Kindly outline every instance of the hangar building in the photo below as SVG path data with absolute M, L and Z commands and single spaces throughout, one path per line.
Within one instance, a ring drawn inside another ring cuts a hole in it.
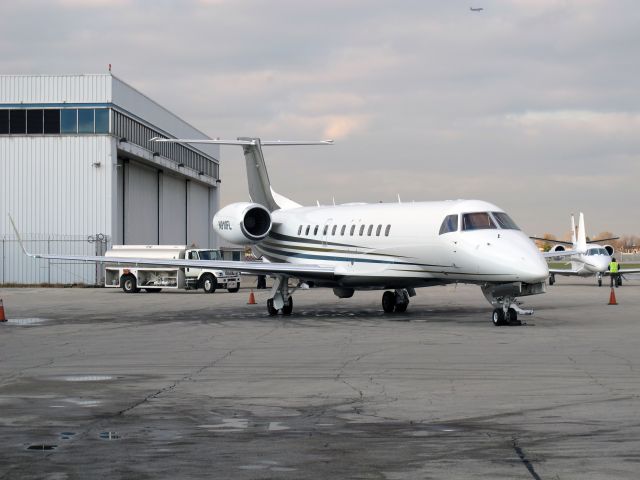
M 126 83 L 109 73 L 76 75 L 0 75 L 0 284 L 39 284 L 100 283 L 102 269 L 95 266 L 29 259 L 22 255 L 6 214 L 12 214 L 29 249 L 41 253 L 50 252 L 89 255 L 101 254 L 113 244 L 194 244 L 201 248 L 217 246 L 210 221 L 219 203 L 219 147 L 215 145 L 162 144 L 148 141 L 153 137 L 180 138 L 208 138 L 206 135 Z

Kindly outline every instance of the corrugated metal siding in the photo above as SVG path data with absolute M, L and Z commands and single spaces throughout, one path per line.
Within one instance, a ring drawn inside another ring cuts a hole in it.
M 110 136 L 77 137 L 38 137 L 16 136 L 0 138 L 0 203 L 2 211 L 12 214 L 25 238 L 31 240 L 35 251 L 86 254 L 94 254 L 94 245 L 85 241 L 88 236 L 101 233 L 110 237 L 111 231 L 111 204 L 112 158 L 113 144 Z M 0 218 L 0 235 L 5 241 L 3 246 L 5 250 L 2 266 L 4 282 L 36 283 L 46 281 L 57 283 L 93 282 L 92 267 L 83 265 L 63 265 L 53 266 L 51 272 L 44 273 L 46 262 L 37 262 L 19 254 L 7 216 L 3 214 Z M 93 166 L 95 162 L 100 162 L 100 166 Z
M 158 171 L 132 161 L 125 164 L 124 213 L 125 222 L 124 231 L 124 243 L 129 244 L 158 244 Z
M 113 76 L 113 103 L 118 106 L 169 133 L 177 138 L 209 138 L 203 133 L 183 120 L 179 117 L 135 89 L 117 78 Z M 218 145 L 210 145 L 194 144 L 190 146 L 210 155 L 216 159 L 220 158 L 220 149 Z
M 82 75 L 0 75 L 0 103 L 89 103 L 110 103 L 112 99 L 112 76 L 108 74 L 86 74 Z
M 164 173 L 161 177 L 160 229 L 160 244 L 184 244 L 187 242 L 186 237 L 186 181 L 184 178 L 178 178 Z
M 209 229 L 212 229 L 210 222 L 211 218 L 209 210 L 209 187 L 193 182 L 189 182 L 188 187 L 188 207 L 187 234 L 188 244 L 194 244 L 201 248 L 205 248 L 209 246 Z

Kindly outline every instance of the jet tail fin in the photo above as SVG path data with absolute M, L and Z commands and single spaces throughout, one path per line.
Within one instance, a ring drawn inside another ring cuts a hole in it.
M 580 212 L 579 217 L 577 233 L 576 249 L 581 252 L 586 251 L 587 246 L 584 220 L 584 216 L 582 212 Z
M 575 219 L 573 214 L 571 214 L 571 241 L 573 245 L 574 248 L 576 248 L 576 232 Z

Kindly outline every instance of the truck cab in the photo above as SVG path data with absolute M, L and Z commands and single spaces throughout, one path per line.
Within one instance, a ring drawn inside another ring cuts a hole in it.
M 221 270 L 215 270 L 189 267 L 185 269 L 185 280 L 187 287 L 195 289 L 202 288 L 208 293 L 213 293 L 217 288 L 226 289 L 233 294 L 238 291 L 240 287 L 240 281 L 239 272 L 225 272 Z M 185 253 L 185 258 L 193 260 L 223 260 L 220 250 L 210 249 L 188 249 Z

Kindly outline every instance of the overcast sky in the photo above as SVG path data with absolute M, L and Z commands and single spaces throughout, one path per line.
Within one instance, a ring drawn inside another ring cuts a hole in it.
M 113 73 L 213 137 L 259 136 L 264 139 L 336 139 L 335 146 L 264 149 L 274 190 L 304 204 L 362 201 L 431 200 L 477 197 L 498 204 L 531 234 L 568 232 L 570 212 L 585 211 L 588 235 L 605 231 L 640 234 L 640 12 L 637 1 L 593 0 L 374 1 L 366 0 L 202 0 L 198 1 L 60 0 L 21 2 L 3 2 L 0 18 L 0 73 L 100 73 L 113 63 Z M 242 153 L 238 147 L 222 147 L 222 204 L 248 198 Z M 484 7 L 482 12 L 471 12 L 469 6 Z

